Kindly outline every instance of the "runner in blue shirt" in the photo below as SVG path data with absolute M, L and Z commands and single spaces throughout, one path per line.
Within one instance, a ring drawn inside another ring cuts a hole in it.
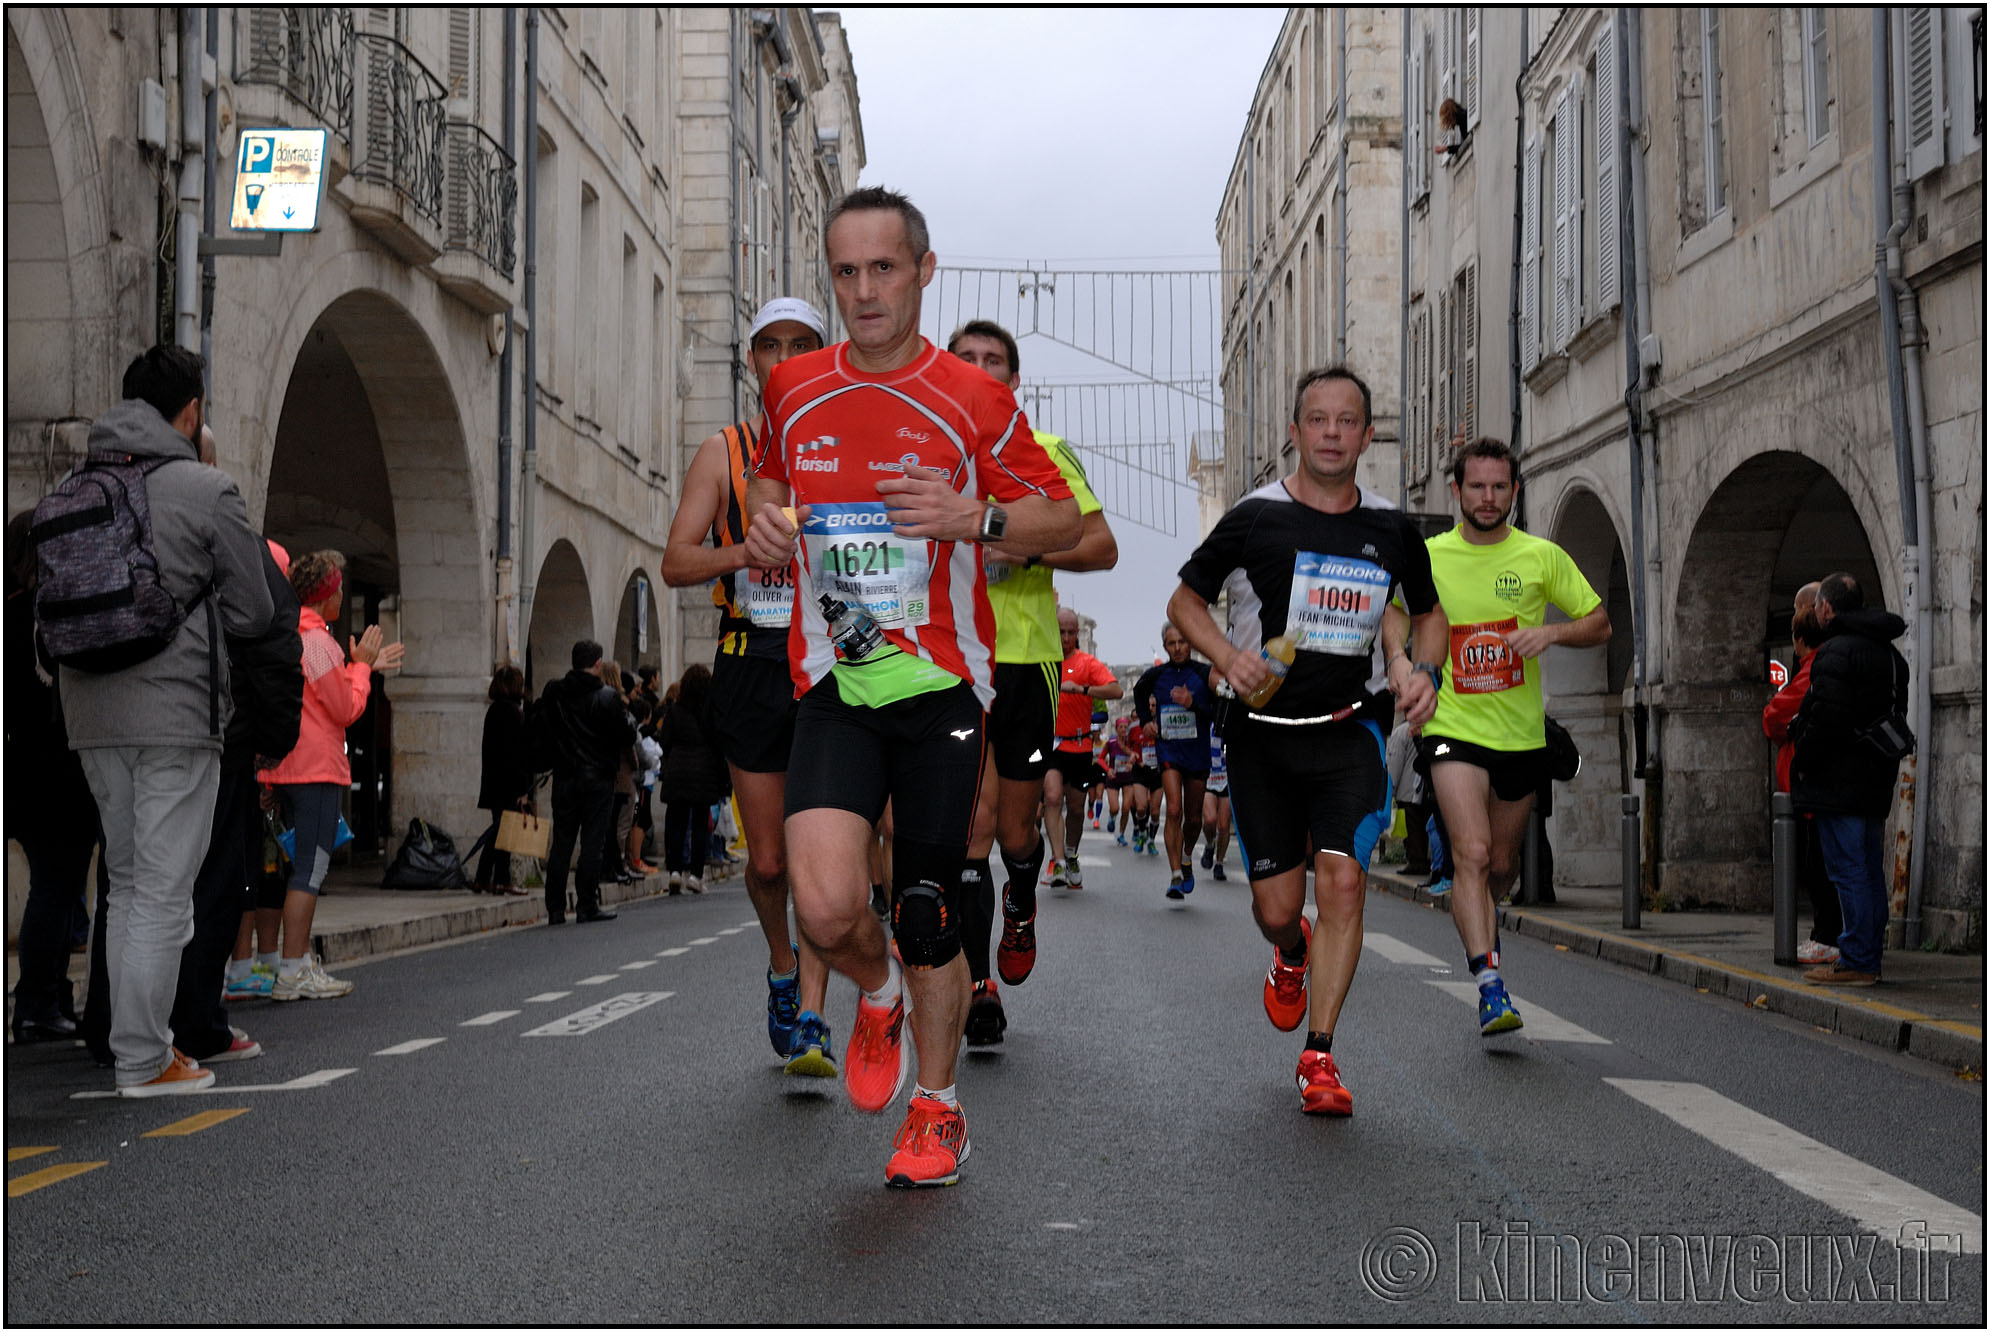
M 1140 723 L 1154 730 L 1167 806 L 1164 834 L 1171 874 L 1166 896 L 1177 902 L 1193 891 L 1194 848 L 1201 832 L 1204 789 L 1209 768 L 1214 699 L 1209 683 L 1209 664 L 1191 659 L 1188 639 L 1170 623 L 1163 632 L 1163 646 L 1168 658 L 1145 673 L 1134 688 L 1135 709 Z

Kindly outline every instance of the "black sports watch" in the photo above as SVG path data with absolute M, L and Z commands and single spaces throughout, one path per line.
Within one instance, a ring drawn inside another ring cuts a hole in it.
M 999 542 L 1005 536 L 1007 519 L 1006 511 L 998 505 L 990 504 L 983 509 L 977 540 L 981 542 Z

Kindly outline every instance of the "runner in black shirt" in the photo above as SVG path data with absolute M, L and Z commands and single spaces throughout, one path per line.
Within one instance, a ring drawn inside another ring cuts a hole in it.
M 1367 861 L 1390 809 L 1384 750 L 1395 701 L 1413 725 L 1428 719 L 1435 707 L 1438 659 L 1447 633 L 1421 537 L 1409 520 L 1355 483 L 1356 467 L 1374 437 L 1367 386 L 1349 370 L 1336 367 L 1309 372 L 1298 383 L 1290 435 L 1300 464 L 1292 475 L 1247 496 L 1228 512 L 1181 570 L 1181 584 L 1169 602 L 1170 618 L 1237 690 L 1225 731 L 1236 833 L 1252 883 L 1255 917 L 1276 952 L 1263 989 L 1267 1014 L 1281 1030 L 1292 1030 L 1310 1013 L 1309 1036 L 1296 1075 L 1306 1113 L 1348 1115 L 1352 1104 L 1331 1057 L 1331 1035 L 1359 958 Z M 1281 687 L 1260 711 L 1243 703 L 1271 674 L 1260 646 L 1282 632 L 1300 649 Z M 1379 650 L 1384 608 L 1397 591 L 1410 612 L 1417 662 Z M 1309 844 L 1312 849 L 1322 947 L 1309 953 L 1310 931 L 1302 915 Z M 1208 607 L 1227 589 L 1231 623 L 1227 638 Z

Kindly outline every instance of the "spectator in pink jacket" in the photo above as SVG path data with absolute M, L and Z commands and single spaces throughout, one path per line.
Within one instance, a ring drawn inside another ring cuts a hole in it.
M 327 871 L 340 817 L 341 798 L 352 782 L 344 733 L 363 713 L 370 695 L 372 671 L 398 668 L 403 656 L 402 644 L 383 645 L 377 624 L 350 641 L 351 663 L 327 627 L 341 615 L 344 559 L 339 551 L 325 549 L 295 558 L 288 576 L 299 601 L 305 684 L 301 725 L 296 747 L 263 779 L 280 790 L 295 839 L 290 879 L 284 905 L 281 952 L 273 1000 L 338 998 L 352 991 L 352 983 L 328 976 L 308 949 L 316 902 Z

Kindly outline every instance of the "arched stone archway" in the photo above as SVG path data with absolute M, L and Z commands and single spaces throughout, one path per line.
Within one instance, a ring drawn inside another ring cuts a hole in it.
M 661 665 L 663 656 L 661 629 L 654 579 L 644 570 L 637 570 L 630 575 L 623 588 L 618 603 L 616 628 L 610 650 L 625 669 L 633 673 L 639 665 Z
M 594 622 L 589 579 L 578 549 L 563 537 L 554 541 L 542 562 L 534 586 L 530 623 L 525 636 L 528 686 L 534 698 L 543 691 L 546 683 L 563 675 L 570 668 L 572 644 L 583 639 L 598 640 Z
M 1596 491 L 1577 484 L 1563 492 L 1552 525 L 1552 539 L 1566 551 L 1604 602 L 1613 629 L 1609 643 L 1589 649 L 1556 648 L 1542 659 L 1543 685 L 1548 712 L 1570 732 L 1584 758 L 1576 781 L 1557 787 L 1549 829 L 1555 850 L 1556 878 L 1565 885 L 1585 886 L 1615 883 L 1622 877 L 1618 800 L 1628 781 L 1624 694 L 1629 682 L 1634 649 L 1631 597 L 1624 546 L 1614 517 Z
M 1793 452 L 1768 452 L 1749 458 L 1723 479 L 1700 511 L 1681 560 L 1671 612 L 1670 659 L 1660 705 L 1663 759 L 1659 889 L 1675 900 L 1761 909 L 1769 904 L 1771 752 L 1760 728 L 1760 710 L 1772 692 L 1766 675 L 1770 656 L 1788 657 L 1791 600 L 1799 585 L 1837 569 L 1859 576 L 1871 605 L 1889 601 L 1863 520 L 1843 486 L 1819 463 Z
M 77 54 L 63 9 L 21 6 L 8 8 L 5 27 L 7 348 L 6 399 L 9 513 L 32 503 L 66 470 L 85 443 L 86 421 L 114 400 L 117 351 L 111 332 L 116 323 L 109 279 L 109 241 L 101 169 Z
M 348 593 L 341 635 L 375 622 L 407 647 L 405 667 L 382 689 L 350 736 L 354 770 L 353 828 L 360 854 L 379 848 L 408 817 L 423 817 L 451 830 L 469 830 L 474 822 L 481 711 L 489 656 L 485 574 L 472 471 L 452 385 L 427 333 L 398 302 L 378 290 L 360 289 L 331 300 L 303 335 L 290 366 L 268 464 L 264 530 L 294 551 L 332 547 L 348 556 Z

